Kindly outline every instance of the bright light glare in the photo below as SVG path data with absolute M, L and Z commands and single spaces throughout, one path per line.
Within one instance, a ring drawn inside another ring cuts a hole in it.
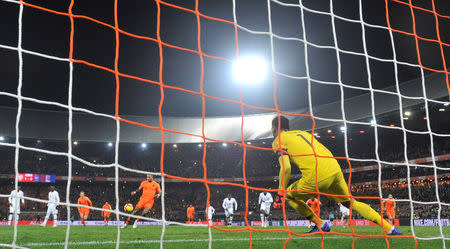
M 110 141 L 108 144 L 108 147 L 112 147 L 113 145 L 112 141 L 111 143 Z
M 178 147 L 177 144 L 173 144 L 173 147 L 176 148 Z
M 410 116 L 411 114 L 411 112 L 409 111 L 405 111 L 404 115 L 406 116 Z
M 0 141 L 4 141 L 5 140 L 4 136 L 0 136 Z
M 198 147 L 202 147 L 202 144 L 198 144 Z
M 444 112 L 446 110 L 444 108 L 440 108 L 439 110 L 440 112 Z
M 226 147 L 227 145 L 227 143 L 223 143 L 222 146 Z
M 341 126 L 340 129 L 343 133 L 346 129 L 344 126 Z
M 243 84 L 253 84 L 262 82 L 266 77 L 268 71 L 268 67 L 264 59 L 260 57 L 252 56 L 248 56 L 244 57 L 241 57 L 234 61 L 232 71 L 233 69 L 233 77 L 236 82 Z
M 142 143 L 141 145 L 141 149 L 142 147 L 143 149 L 147 147 L 147 144 L 146 143 Z

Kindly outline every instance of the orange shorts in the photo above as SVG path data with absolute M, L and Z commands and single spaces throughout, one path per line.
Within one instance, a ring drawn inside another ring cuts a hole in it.
M 90 212 L 90 209 L 86 208 L 79 208 L 79 211 L 80 215 L 88 216 Z
M 186 216 L 189 218 L 187 219 L 193 219 L 194 217 L 194 216 L 190 214 L 191 215 Z
M 393 209 L 387 209 L 386 211 L 386 215 L 389 217 L 395 217 L 396 213 L 395 215 L 395 210 Z
M 154 201 L 153 199 L 140 199 L 137 205 L 136 206 L 137 208 L 142 209 L 146 207 L 151 209 L 153 207 Z
M 110 212 L 106 212 L 108 213 L 104 213 L 103 216 L 106 218 L 110 218 Z

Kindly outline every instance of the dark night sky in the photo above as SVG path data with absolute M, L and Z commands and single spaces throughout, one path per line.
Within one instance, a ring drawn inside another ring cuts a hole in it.
M 29 50 L 65 58 L 69 55 L 70 18 L 24 6 L 23 21 L 23 48 Z M 24 78 L 22 92 L 25 96 L 67 104 L 69 67 L 67 63 L 24 54 Z M 115 81 L 113 73 L 74 63 L 73 105 L 105 113 L 114 113 L 115 95 Z M 83 60 L 113 69 L 115 52 L 115 30 L 83 19 L 75 19 L 74 58 Z M 120 34 L 119 72 L 158 81 L 159 51 L 157 43 Z M 200 60 L 197 54 L 164 47 L 163 51 L 164 63 L 163 81 L 167 84 L 195 91 L 200 91 Z M 197 50 L 197 20 L 194 14 L 163 5 L 161 5 L 161 39 L 167 43 L 190 49 Z M 120 114 L 147 115 L 156 115 L 161 96 L 159 86 L 121 77 Z M 119 27 L 123 30 L 135 34 L 156 38 L 156 5 L 154 1 L 120 0 L 118 6 Z M 236 54 L 234 26 L 201 17 L 201 45 L 204 53 L 233 59 Z M 235 100 L 239 99 L 239 87 L 231 78 L 231 64 L 225 61 L 205 58 L 204 92 L 208 95 Z M 281 73 L 305 77 L 304 44 L 297 41 L 287 41 L 274 38 L 275 69 Z M 277 95 L 279 108 L 286 111 L 308 106 L 307 80 L 295 80 L 277 76 Z M 238 24 L 249 29 L 269 32 L 267 8 L 267 0 L 238 0 L 235 5 Z M 281 36 L 303 38 L 300 12 L 298 8 L 280 6 L 272 1 L 270 6 L 272 15 L 272 32 Z M 336 82 L 338 76 L 335 50 L 318 48 L 308 46 L 310 75 L 312 79 Z M 163 115 L 192 116 L 201 115 L 201 97 L 197 95 L 166 89 L 163 110 Z M 320 45 L 334 46 L 330 16 L 320 15 L 305 11 L 306 36 L 309 42 Z M 0 45 L 17 46 L 17 21 L 19 5 L 0 0 Z M 75 0 L 73 13 L 88 16 L 114 26 L 114 0 Z M 345 84 L 368 87 L 365 57 L 340 53 L 342 78 Z M 0 48 L 0 91 L 17 93 L 18 59 L 16 51 Z M 339 48 L 363 53 L 360 24 L 336 20 L 336 30 Z M 266 35 L 257 35 L 238 30 L 240 55 L 260 55 L 270 60 L 270 38 Z M 273 82 L 271 77 L 262 85 L 242 87 L 242 96 L 245 103 L 253 105 L 274 108 Z M 366 28 L 367 49 L 370 55 L 382 58 L 392 58 L 392 50 L 389 39 L 389 33 L 385 30 Z M 206 15 L 233 21 L 232 0 L 203 0 L 199 2 L 199 11 Z M 394 64 L 370 60 L 373 87 L 381 89 L 394 84 Z M 410 7 L 389 0 L 392 27 L 413 33 Z M 414 37 L 396 33 L 394 38 L 398 59 L 413 64 L 417 63 Z M 386 26 L 384 0 L 363 0 L 363 11 L 365 21 L 371 24 Z M 339 87 L 320 84 L 312 81 L 312 101 L 315 106 L 341 99 Z M 416 9 L 417 34 L 427 38 L 436 39 L 434 15 Z M 436 69 L 443 68 L 438 44 L 420 41 L 423 64 Z M 211 116 L 240 114 L 240 105 L 206 99 L 206 114 Z M 359 19 L 358 0 L 338 0 L 333 3 L 335 14 L 352 19 Z M 33 0 L 26 2 L 63 12 L 67 12 L 70 1 L 41 1 Z M 420 72 L 417 68 L 399 66 L 400 81 L 404 81 L 420 77 Z M 439 18 L 440 34 L 443 42 L 450 43 L 450 19 Z M 308 8 L 329 12 L 329 0 L 309 0 L 302 3 Z M 435 1 L 437 13 L 450 16 L 450 0 Z M 195 9 L 195 1 L 166 1 L 190 9 Z M 0 95 L 0 105 L 17 106 L 17 100 Z M 416 6 L 431 9 L 431 0 L 412 1 Z M 345 89 L 345 98 L 368 92 Z M 23 107 L 53 109 L 48 107 L 25 102 Z M 446 62 L 450 65 L 450 47 L 444 47 Z M 245 114 L 258 113 L 262 111 L 245 108 Z M 292 3 L 299 2 L 283 0 Z

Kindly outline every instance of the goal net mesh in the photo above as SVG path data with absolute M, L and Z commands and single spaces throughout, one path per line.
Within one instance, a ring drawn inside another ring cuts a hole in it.
M 18 5 L 17 24 L 18 35 L 16 46 L 0 44 L 0 49 L 17 52 L 19 64 L 16 94 L 1 90 L 0 95 L 16 99 L 18 104 L 15 126 L 15 142 L 0 142 L 0 146 L 15 148 L 14 170 L 15 174 L 15 190 L 18 186 L 19 161 L 22 151 L 33 151 L 50 155 L 67 157 L 67 186 L 60 203 L 68 208 L 62 212 L 67 212 L 67 226 L 64 248 L 69 247 L 71 226 L 70 218 L 79 205 L 70 201 L 74 190 L 72 185 L 74 160 L 96 169 L 111 168 L 115 170 L 114 185 L 115 201 L 113 212 L 119 221 L 119 217 L 129 217 L 130 213 L 124 213 L 120 204 L 120 191 L 119 172 L 123 171 L 154 175 L 159 178 L 162 190 L 161 199 L 162 218 L 139 217 L 144 220 L 161 222 L 160 244 L 163 248 L 167 224 L 176 224 L 186 226 L 203 226 L 209 228 L 209 248 L 213 240 L 211 229 L 232 232 L 249 231 L 249 245 L 252 247 L 252 235 L 262 229 L 251 226 L 249 196 L 250 191 L 269 191 L 276 195 L 277 190 L 250 186 L 246 172 L 248 150 L 272 151 L 272 149 L 251 144 L 244 139 L 244 124 L 247 110 L 261 110 L 287 116 L 293 119 L 301 117 L 310 119 L 312 126 L 308 128 L 315 134 L 317 122 L 327 123 L 329 127 L 341 127 L 341 140 L 342 156 L 336 156 L 348 177 L 348 186 L 352 191 L 351 173 L 362 171 L 353 169 L 350 162 L 367 165 L 371 163 L 378 172 L 368 185 L 376 186 L 378 196 L 353 196 L 352 198 L 377 201 L 379 205 L 386 195 L 382 170 L 387 166 L 405 168 L 406 177 L 401 181 L 408 193 L 406 198 L 397 199 L 398 205 L 409 208 L 411 235 L 400 236 L 414 239 L 417 248 L 417 240 L 442 240 L 444 249 L 449 238 L 442 230 L 441 213 L 443 209 L 448 210 L 450 204 L 444 202 L 439 193 L 439 177 L 448 173 L 448 168 L 438 166 L 439 155 L 435 153 L 436 139 L 448 139 L 450 135 L 433 131 L 430 105 L 448 105 L 449 74 L 446 58 L 450 45 L 450 41 L 447 34 L 450 17 L 439 12 L 434 0 L 424 3 L 402 0 L 352 1 L 353 15 L 347 15 L 339 6 L 343 1 L 330 0 L 327 9 L 318 9 L 302 1 L 288 1 L 266 0 L 263 13 L 256 13 L 259 19 L 267 17 L 267 29 L 258 29 L 256 25 L 246 25 L 245 13 L 239 13 L 241 1 L 229 0 L 232 7 L 232 19 L 212 16 L 203 11 L 201 2 L 196 0 L 193 6 L 187 8 L 182 4 L 156 0 L 156 36 L 152 37 L 137 34 L 121 28 L 119 15 L 120 1 L 114 0 L 114 23 L 110 24 L 89 16 L 76 13 L 77 0 L 71 0 L 68 10 L 54 10 L 34 1 L 1 0 L 4 5 Z M 269 55 L 274 93 L 272 107 L 254 105 L 246 103 L 239 84 L 239 97 L 235 99 L 222 98 L 204 93 L 204 77 L 208 72 L 205 66 L 205 59 L 229 63 L 240 56 L 240 40 L 247 35 L 261 36 L 267 38 L 270 50 Z M 226 229 L 215 225 L 199 224 L 181 224 L 167 219 L 166 193 L 168 181 L 175 181 L 203 183 L 207 194 L 204 205 L 209 207 L 212 186 L 231 186 L 245 190 L 243 226 L 239 229 Z M 24 100 L 62 108 L 68 112 L 67 135 L 68 150 L 64 152 L 41 149 L 22 144 L 20 125 Z M 73 153 L 73 112 L 79 112 L 115 120 L 114 163 L 104 164 L 87 161 Z M 68 91 L 68 102 L 64 104 L 22 95 L 24 68 L 23 56 L 35 56 L 69 64 Z M 59 15 L 69 20 L 70 34 L 67 55 L 63 57 L 47 52 L 29 50 L 23 43 L 23 14 L 29 8 L 47 15 Z M 110 115 L 75 106 L 72 101 L 74 64 L 80 64 L 112 74 L 115 78 L 115 115 Z M 132 169 L 119 164 L 120 141 L 120 128 L 125 124 L 160 132 L 161 138 L 160 168 L 155 172 Z M 161 94 L 158 114 L 159 124 L 154 126 L 120 116 L 121 90 L 128 86 L 120 84 L 122 79 L 130 79 L 157 86 Z M 164 138 L 169 132 L 202 139 L 202 177 L 181 176 L 167 172 L 164 157 L 168 146 Z M 77 57 L 74 48 L 77 44 L 75 23 L 79 21 L 94 23 L 113 32 L 115 39 L 107 42 L 115 44 L 114 65 L 110 67 Z M 163 111 L 165 93 L 169 90 L 201 97 L 202 121 L 199 134 L 193 134 L 165 127 Z M 123 72 L 119 66 L 120 46 L 122 37 L 129 37 L 156 44 L 160 60 L 157 68 L 153 70 L 158 77 L 151 79 Z M 205 131 L 206 108 L 208 99 L 238 105 L 241 110 L 241 141 L 224 140 L 208 137 Z M 198 91 L 170 84 L 164 80 L 164 48 L 175 49 L 198 56 L 200 76 Z M 242 148 L 242 175 L 234 177 L 242 179 L 241 183 L 230 181 L 214 181 L 208 178 L 208 171 L 216 165 L 206 165 L 209 142 L 224 143 Z M 161 22 L 161 8 L 175 9 L 181 13 L 195 16 L 195 49 L 172 44 L 163 39 L 162 33 L 176 31 L 163 29 Z M 204 26 L 209 22 L 220 23 L 233 29 L 234 44 L 229 47 L 233 49 L 230 57 L 225 57 L 209 49 L 209 45 L 202 42 Z M 303 96 L 308 107 L 305 113 L 287 112 L 280 104 L 284 96 L 277 96 L 276 90 L 290 85 L 281 85 L 286 78 L 296 83 L 303 82 L 308 87 Z M 416 205 L 432 205 L 436 207 L 436 218 L 439 222 L 439 235 L 432 237 L 422 237 L 416 234 L 413 219 Z M 340 113 L 335 117 L 325 117 L 315 113 L 314 90 L 333 88 L 340 101 Z M 415 198 L 412 191 L 414 180 L 410 174 L 418 168 L 431 169 L 435 200 L 423 202 Z M 348 127 L 358 127 L 362 129 L 372 129 L 374 140 L 367 150 L 371 150 L 373 158 L 354 158 L 349 150 L 353 138 Z M 379 141 L 380 130 L 401 132 L 403 145 L 402 162 L 386 161 L 382 155 L 385 151 Z M 377 121 L 376 99 L 378 95 L 395 97 L 397 101 L 391 110 L 398 110 L 399 125 L 382 124 Z M 353 120 L 345 102 L 348 91 L 357 91 L 361 94 L 369 94 L 370 102 L 365 120 Z M 305 67 L 301 74 L 293 74 L 284 68 L 285 62 L 280 61 L 279 46 L 283 46 L 283 42 L 295 44 L 301 48 L 301 57 L 295 59 L 296 63 Z M 426 136 L 429 153 L 426 163 L 415 161 L 409 157 L 408 140 L 409 135 Z M 404 102 L 415 101 L 423 106 L 423 118 L 426 130 L 418 131 L 408 127 Z M 421 96 L 410 96 L 402 93 L 400 71 L 413 70 L 419 77 Z M 293 21 L 297 27 L 297 34 L 291 35 L 279 28 L 281 15 L 274 15 L 274 9 L 298 13 Z M 435 99 L 427 95 L 427 76 L 430 72 L 441 76 L 440 92 L 445 92 L 446 98 Z M 331 52 L 334 57 L 328 56 L 334 66 L 324 66 L 333 77 L 320 77 L 321 72 L 311 68 L 323 51 Z M 393 81 L 390 89 L 377 87 L 375 81 L 380 80 L 380 63 L 390 68 L 384 74 L 390 74 Z M 310 236 L 294 232 L 287 223 L 286 210 L 283 206 L 284 229 L 264 229 L 265 232 L 278 231 L 290 234 L 284 245 L 294 236 Z M 347 75 L 360 70 L 365 71 L 365 87 L 348 81 Z M 361 235 L 351 229 L 351 233 L 333 233 L 340 236 L 361 237 L 384 237 L 388 248 L 390 236 L 385 233 L 374 235 Z M 339 32 L 343 25 L 351 32 L 355 46 L 345 46 Z M 379 20 L 369 19 L 364 15 L 375 4 L 384 6 L 384 12 L 378 13 Z M 19 231 L 15 225 L 12 243 L 0 245 L 15 248 L 22 248 L 18 235 Z M 420 22 L 424 16 L 432 20 L 433 26 L 423 27 Z M 121 232 L 118 222 L 116 247 L 120 246 Z M 26 200 L 45 203 L 47 199 L 25 197 Z M 433 62 L 429 63 L 429 46 L 433 49 Z M 342 62 L 350 58 L 357 62 L 347 64 Z M 10 197 L 8 193 L 0 193 L 1 199 Z M 102 211 L 102 208 L 90 207 L 95 211 Z M 318 197 L 325 197 L 324 193 L 317 192 Z M 320 231 L 323 248 L 324 233 Z M 399 21 L 399 15 L 403 15 L 403 21 Z M 375 51 L 381 47 L 383 52 Z

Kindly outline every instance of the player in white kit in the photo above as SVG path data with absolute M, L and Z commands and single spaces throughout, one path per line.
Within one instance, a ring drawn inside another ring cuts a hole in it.
M 56 227 L 57 217 L 58 212 L 57 208 L 59 201 L 60 203 L 60 198 L 58 193 L 55 189 L 55 186 L 50 186 L 50 191 L 48 195 L 49 200 L 47 211 L 44 222 L 40 225 L 43 227 L 45 227 L 48 220 L 51 214 L 53 215 L 53 219 L 54 223 L 53 227 Z
M 206 212 L 209 223 L 209 225 L 212 225 L 212 218 L 215 212 L 215 209 L 211 206 L 210 206 L 206 209 L 205 213 Z
M 232 224 L 233 219 L 234 211 L 237 211 L 237 203 L 235 199 L 231 197 L 231 194 L 228 194 L 228 197 L 223 200 L 222 208 L 223 207 L 224 209 L 227 222 L 228 227 L 229 226 L 233 225 Z
M 21 204 L 24 204 L 24 193 L 20 190 L 20 186 L 18 186 L 16 192 L 16 190 L 12 190 L 8 199 L 9 203 L 9 209 L 8 226 L 11 226 L 11 222 L 13 218 L 14 214 L 15 214 L 15 219 L 14 224 L 17 225 L 19 219 L 20 209 Z
M 348 221 L 347 218 L 350 214 L 350 210 L 346 207 L 340 203 L 338 203 L 339 207 L 340 207 L 341 217 L 341 221 L 343 225 L 343 226 L 347 226 L 348 225 Z M 344 221 L 345 219 L 345 223 Z
M 259 196 L 259 200 L 258 202 L 260 206 L 260 214 L 262 225 L 260 226 L 265 227 L 267 227 L 268 226 L 267 219 L 269 217 L 270 213 L 270 208 L 273 202 L 273 199 L 271 194 L 267 192 L 261 192 Z

